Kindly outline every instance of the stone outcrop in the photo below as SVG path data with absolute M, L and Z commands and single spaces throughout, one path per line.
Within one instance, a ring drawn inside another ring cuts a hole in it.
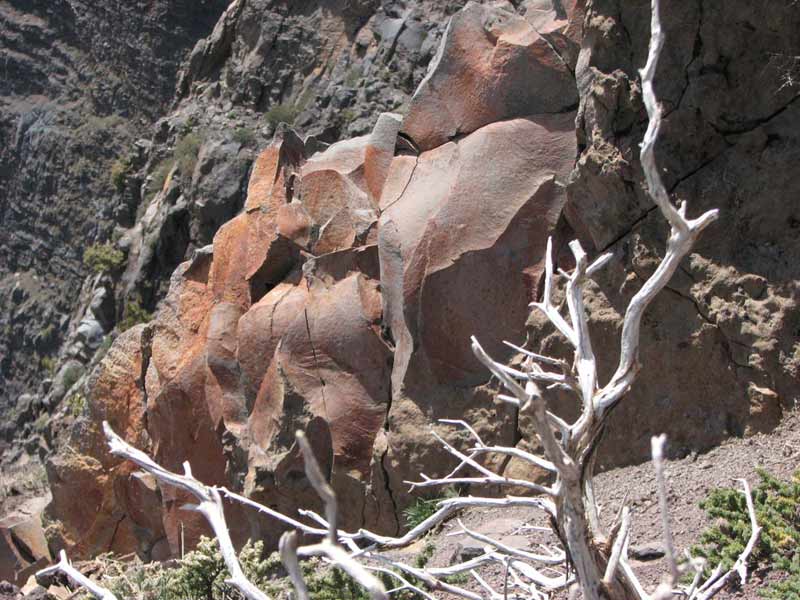
M 527 306 L 539 297 L 545 242 L 552 235 L 560 268 L 572 268 L 564 243 L 577 236 L 592 255 L 611 250 L 615 259 L 589 288 L 586 300 L 603 382 L 613 370 L 624 308 L 664 251 L 666 228 L 644 192 L 637 151 L 646 122 L 636 70 L 645 62 L 650 3 L 643 0 L 485 2 L 419 3 L 413 8 L 357 2 L 305 14 L 287 4 L 254 0 L 230 4 L 211 35 L 196 45 L 178 78 L 177 105 L 143 153 L 144 173 L 169 167 L 121 242 L 129 257 L 113 294 L 161 298 L 155 319 L 122 333 L 86 379 L 88 415 L 71 419 L 64 449 L 48 460 L 52 547 L 69 547 L 75 557 L 110 550 L 164 559 L 206 530 L 197 516 L 180 509 L 186 498 L 108 455 L 99 429 L 102 420 L 169 469 L 189 460 L 197 478 L 234 489 L 286 513 L 320 504 L 304 476 L 293 432 L 304 428 L 344 507 L 343 527 L 402 530 L 401 511 L 411 500 L 405 480 L 453 466 L 429 433 L 431 426 L 456 444 L 461 439 L 436 419 L 465 418 L 488 440 L 526 447 L 535 440 L 529 423 L 495 398 L 496 386 L 468 351 L 473 333 L 494 356 L 515 360 L 504 339 L 555 355 L 568 351 L 560 337 Z M 790 174 L 800 155 L 796 66 L 799 9 L 788 3 L 769 16 L 743 0 L 718 7 L 692 0 L 665 15 L 668 46 L 657 76 L 658 94 L 669 108 L 657 154 L 671 192 L 694 212 L 718 206 L 723 213 L 648 312 L 642 327 L 642 374 L 607 431 L 599 458 L 603 468 L 647 458 L 649 436 L 665 431 L 675 453 L 700 452 L 726 437 L 771 429 L 796 401 L 800 365 L 797 182 Z M 235 538 L 259 537 L 274 545 L 282 527 L 238 507 L 228 507 Z M 97 276 L 82 292 L 87 310 L 103 328 L 106 279 Z M 186 148 L 193 123 L 213 132 L 200 141 L 196 162 L 171 158 L 171 149 Z M 20 311 L 40 283 L 19 276 L 6 292 Z M 251 141 L 235 140 L 223 118 L 232 111 L 240 128 L 264 121 Z M 522 476 L 538 476 L 511 460 L 494 466 Z M 290 119 L 307 137 L 270 119 L 293 108 Z M 553 408 L 568 419 L 576 409 L 563 402 Z
M 484 51 L 465 56 L 459 66 L 462 73 L 489 68 L 486 77 L 513 78 L 506 65 L 520 61 L 533 80 L 540 69 L 571 91 L 563 104 L 555 104 L 550 84 L 528 93 L 532 112 L 522 110 L 527 100 L 498 100 L 491 113 L 461 125 L 458 134 L 441 140 L 441 124 L 426 117 L 441 99 L 431 96 L 431 81 L 446 93 L 453 114 L 470 115 L 473 99 L 446 91 L 466 84 L 449 78 L 448 50 L 444 51 L 411 101 L 407 117 L 382 113 L 370 134 L 322 147 L 313 137 L 304 142 L 291 130 L 283 127 L 254 163 L 242 212 L 220 228 L 211 246 L 177 269 L 155 321 L 124 333 L 96 372 L 80 453 L 50 461 L 50 475 L 59 485 L 50 513 L 64 524 L 59 542 L 87 555 L 104 547 L 120 550 L 135 536 L 138 551 L 178 550 L 181 531 L 190 544 L 203 530 L 199 518 L 178 509 L 184 500 L 172 490 L 152 489 L 137 472 L 111 459 L 95 446 L 103 418 L 171 469 L 188 459 L 202 480 L 231 486 L 286 512 L 319 504 L 303 475 L 294 437 L 296 428 L 308 429 L 341 500 L 351 508 L 343 514 L 343 526 L 398 531 L 398 511 L 408 501 L 403 482 L 434 460 L 447 460 L 425 432 L 430 417 L 446 417 L 454 406 L 484 414 L 492 399 L 485 374 L 466 348 L 469 334 L 475 332 L 499 351 L 498 337 L 516 338 L 525 324 L 528 302 L 535 298 L 546 239 L 558 230 L 575 153 L 574 81 L 562 59 L 541 40 L 529 21 L 503 9 L 471 5 L 451 22 L 449 33 L 466 45 L 498 30 L 499 47 L 497 63 L 486 67 Z M 258 535 L 275 544 L 280 527 L 240 512 L 232 519 L 240 537 Z M 94 520 L 85 523 L 69 502 L 70 479 L 90 488 L 94 476 Z M 497 421 L 484 415 L 478 428 L 488 436 L 514 444 L 513 414 Z M 117 524 L 113 539 L 98 535 Z
M 767 17 L 751 2 L 716 4 L 694 0 L 664 12 L 668 48 L 656 74 L 656 92 L 667 110 L 662 137 L 656 151 L 666 184 L 676 200 L 685 200 L 696 214 L 716 206 L 720 209 L 720 222 L 710 228 L 644 320 L 642 354 L 643 372 L 630 396 L 614 415 L 603 450 L 607 466 L 641 459 L 648 451 L 650 434 L 665 431 L 673 452 L 685 453 L 708 448 L 728 436 L 770 430 L 797 401 L 800 348 L 797 343 L 800 244 L 797 234 L 800 185 L 790 173 L 800 157 L 798 85 L 791 80 L 797 75 L 798 42 L 791 32 L 800 22 L 798 8 L 783 4 Z M 575 75 L 582 100 L 578 118 L 578 137 L 582 150 L 568 188 L 567 220 L 589 246 L 616 254 L 614 262 L 588 300 L 599 346 L 612 350 L 599 357 L 615 356 L 622 308 L 657 263 L 664 247 L 665 226 L 642 190 L 637 148 L 646 123 L 636 69 L 645 62 L 649 32 L 647 2 L 593 2 Z M 540 339 L 548 335 L 537 323 L 531 333 Z M 600 375 L 607 377 L 613 367 L 605 359 Z M 543 344 L 552 349 L 552 337 Z
M 41 523 L 41 513 L 47 503 L 40 500 L 34 500 L 20 507 L 13 513 L 4 517 L 0 522 L 0 581 L 24 581 L 36 570 L 48 564 L 51 558 Z

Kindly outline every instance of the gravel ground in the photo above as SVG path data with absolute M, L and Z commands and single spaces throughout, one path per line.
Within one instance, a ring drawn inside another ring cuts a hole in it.
M 679 552 L 692 546 L 709 523 L 699 504 L 712 488 L 737 486 L 734 479 L 746 478 L 753 487 L 760 481 L 755 470 L 762 468 L 782 479 L 788 479 L 800 466 L 800 413 L 794 412 L 785 417 L 781 425 L 770 434 L 757 434 L 751 437 L 731 439 L 710 451 L 667 462 L 666 467 L 671 520 L 675 542 Z M 612 519 L 627 494 L 632 509 L 632 548 L 647 546 L 661 548 L 661 529 L 654 472 L 651 462 L 598 474 L 595 485 L 596 495 L 601 505 L 601 519 Z M 465 512 L 460 519 L 467 527 L 519 548 L 536 548 L 538 543 L 547 540 L 541 532 L 520 531 L 520 525 L 546 526 L 544 518 L 535 510 L 514 508 L 501 511 L 478 509 Z M 432 539 L 436 549 L 429 564 L 435 566 L 451 564 L 480 545 L 460 535 L 452 535 L 461 529 L 455 520 L 450 520 Z M 721 599 L 759 599 L 758 589 L 777 575 L 755 572 L 743 588 L 727 590 L 716 596 Z M 658 584 L 667 568 L 663 558 L 644 562 L 632 560 L 631 563 L 645 586 L 651 590 Z M 499 566 L 485 571 L 485 577 L 498 589 L 502 587 L 503 569 Z M 407 560 L 422 550 L 423 544 L 419 543 L 403 551 Z M 478 591 L 477 583 L 471 582 L 464 586 Z

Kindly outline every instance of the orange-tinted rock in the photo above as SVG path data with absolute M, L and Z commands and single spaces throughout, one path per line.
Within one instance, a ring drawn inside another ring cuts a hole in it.
M 365 151 L 364 164 L 364 174 L 366 186 L 371 203 L 377 208 L 385 181 L 391 166 L 397 141 L 397 135 L 402 125 L 402 116 L 390 113 L 382 113 L 379 118 L 371 134 Z
M 191 498 L 108 456 L 98 426 L 102 419 L 168 469 L 180 471 L 185 460 L 200 481 L 232 488 L 292 515 L 300 507 L 322 508 L 306 478 L 294 431 L 305 429 L 343 507 L 342 527 L 397 531 L 405 486 L 400 483 L 431 461 L 445 468 L 441 451 L 426 429 L 431 418 L 485 414 L 493 396 L 483 386 L 488 377 L 469 352 L 468 335 L 475 333 L 495 352 L 502 337 L 517 339 L 537 285 L 546 238 L 555 230 L 564 202 L 564 183 L 575 159 L 573 114 L 520 116 L 565 108 L 554 103 L 571 74 L 526 19 L 472 4 L 454 19 L 435 67 L 414 98 L 405 126 L 397 115 L 381 114 L 372 134 L 336 143 L 310 157 L 297 136 L 283 128 L 254 163 L 244 210 L 219 229 L 213 242 L 177 269 L 153 322 L 121 337 L 99 369 L 91 413 L 73 457 L 62 455 L 51 461 L 55 514 L 64 521 L 64 543 L 76 543 L 84 554 L 112 548 L 158 558 L 190 546 L 208 529 L 201 516 L 181 508 Z M 225 509 L 235 541 L 255 536 L 275 544 L 283 526 L 233 505 Z M 502 412 L 475 425 L 482 435 L 510 443 L 515 430 L 514 418 Z M 413 142 L 397 140 L 401 126 L 424 150 L 414 157 Z M 79 486 L 87 490 L 83 507 L 71 500 Z M 546 31 L 564 33 L 566 25 L 555 19 Z
M 469 336 L 476 335 L 491 354 L 500 357 L 508 354 L 501 340 L 518 340 L 529 314 L 528 303 L 535 298 L 547 237 L 554 233 L 566 198 L 564 184 L 575 160 L 572 114 L 535 116 L 490 124 L 458 141 L 446 143 L 415 157 L 397 157 L 384 189 L 379 235 L 384 321 L 395 343 L 389 437 L 389 473 L 395 493 L 402 494 L 402 481 L 413 477 L 428 464 L 448 464 L 446 458 L 425 431 L 432 418 L 450 416 L 458 405 L 462 413 L 487 401 L 487 395 L 472 390 L 488 380 L 485 370 L 471 354 Z M 512 435 L 502 423 L 486 424 L 489 435 Z
M 430 373 L 436 381 L 469 386 L 485 379 L 484 370 L 470 353 L 469 336 L 474 333 L 494 350 L 501 350 L 501 339 L 517 335 L 523 326 L 538 277 L 547 236 L 553 231 L 565 200 L 563 184 L 575 159 L 572 114 L 532 117 L 488 125 L 457 143 L 451 142 L 412 159 L 400 156 L 384 190 L 380 237 L 383 294 L 386 317 L 397 344 L 394 375 L 396 387 L 401 385 L 413 353 L 425 365 L 420 373 Z
M 524 18 L 501 9 L 471 3 L 452 18 L 427 76 L 415 92 L 402 128 L 422 150 L 431 149 L 459 136 L 470 133 L 487 124 L 530 114 L 563 112 L 577 105 L 578 99 L 574 78 L 569 67 L 547 39 Z M 568 21 L 552 22 L 549 31 L 567 27 Z
M 287 190 L 290 186 L 295 171 L 304 158 L 304 150 L 302 142 L 293 131 L 279 128 L 273 143 L 259 155 L 254 164 L 248 187 L 245 205 L 245 211 L 249 212 L 257 209 L 270 211 L 287 202 Z
M 7 581 L 21 585 L 25 582 L 32 566 L 51 559 L 41 520 L 41 512 L 45 505 L 41 501 L 35 500 L 24 505 L 14 513 L 3 518 L 0 522 L 0 581 Z

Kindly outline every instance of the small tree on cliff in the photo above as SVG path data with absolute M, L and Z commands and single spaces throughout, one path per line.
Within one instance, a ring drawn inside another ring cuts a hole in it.
M 397 591 L 411 590 L 430 600 L 436 590 L 471 599 L 544 598 L 558 589 L 580 590 L 584 600 L 664 600 L 677 596 L 694 600 L 708 600 L 724 587 L 735 572 L 744 581 L 747 560 L 760 535 L 747 482 L 743 484 L 751 521 L 750 541 L 729 572 L 718 569 L 702 582 L 703 564 L 693 558 L 678 564 L 668 517 L 663 461 L 664 436 L 653 438 L 652 446 L 669 574 L 652 593 L 645 590 L 627 560 L 631 512 L 624 506 L 609 528 L 602 527 L 593 489 L 594 461 L 598 443 L 609 414 L 635 381 L 639 368 L 640 325 L 645 309 L 667 283 L 704 228 L 716 219 L 718 211 L 712 210 L 695 219 L 688 219 L 685 204 L 675 209 L 660 178 L 653 153 L 661 122 L 661 110 L 654 96 L 653 75 L 664 40 L 660 24 L 658 0 L 653 0 L 650 51 L 642 76 L 643 95 L 650 120 L 640 155 L 650 195 L 672 229 L 662 262 L 631 301 L 625 313 L 618 366 L 610 381 L 600 386 L 583 299 L 585 282 L 608 262 L 610 255 L 603 255 L 591 263 L 578 241 L 570 243 L 576 266 L 571 274 L 559 272 L 566 280 L 568 319 L 550 301 L 555 276 L 551 242 L 547 247 L 544 295 L 536 304 L 575 350 L 572 363 L 513 347 L 525 356 L 523 367 L 517 370 L 490 358 L 475 338 L 471 345 L 476 356 L 500 381 L 509 393 L 498 397 L 531 417 L 544 452 L 541 457 L 515 447 L 488 446 L 465 421 L 444 421 L 467 430 L 475 445 L 463 452 L 438 438 L 447 451 L 459 460 L 458 466 L 445 477 L 433 479 L 423 475 L 412 487 L 431 487 L 463 483 L 527 489 L 540 495 L 536 497 L 464 497 L 442 500 L 437 511 L 402 537 L 384 537 L 368 531 L 345 532 L 338 529 L 336 497 L 318 466 L 303 433 L 296 438 L 305 458 L 306 475 L 325 503 L 325 516 L 301 510 L 315 525 L 300 522 L 228 490 L 206 486 L 194 478 L 187 463 L 183 475 L 168 472 L 142 452 L 130 446 L 104 424 L 112 453 L 130 460 L 155 476 L 161 483 L 182 488 L 199 499 L 193 509 L 203 514 L 213 529 L 231 575 L 229 582 L 250 600 L 269 600 L 244 575 L 231 541 L 223 511 L 222 496 L 239 501 L 294 528 L 280 539 L 281 557 L 300 600 L 309 598 L 298 563 L 300 558 L 320 556 L 344 569 L 377 600 Z M 539 552 L 513 547 L 463 527 L 461 532 L 487 545 L 483 556 L 444 568 L 420 568 L 397 561 L 379 550 L 407 546 L 458 511 L 468 507 L 513 507 L 533 507 L 544 511 L 560 544 Z M 554 480 L 551 486 L 499 474 L 483 466 L 478 459 L 487 454 L 510 456 L 552 473 Z M 555 388 L 575 395 L 582 409 L 577 420 L 570 424 L 547 410 L 546 398 Z M 62 554 L 61 562 L 51 569 L 63 570 L 101 599 L 113 600 L 112 594 L 79 574 Z M 500 590 L 492 587 L 479 573 L 486 564 L 501 564 L 507 574 Z M 467 572 L 472 575 L 480 592 L 447 582 L 447 576 Z M 297 531 L 323 541 L 298 548 Z M 375 574 L 394 579 L 395 587 L 387 591 Z M 679 584 L 683 573 L 693 575 L 688 585 Z

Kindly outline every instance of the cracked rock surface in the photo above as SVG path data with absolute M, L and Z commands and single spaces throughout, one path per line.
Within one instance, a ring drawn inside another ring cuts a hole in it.
M 577 236 L 592 256 L 609 250 L 615 258 L 588 288 L 586 300 L 602 383 L 613 372 L 624 308 L 660 260 L 668 230 L 644 192 L 637 152 L 646 123 L 637 72 L 646 59 L 650 3 L 644 0 L 481 2 L 284 2 L 237 0 L 228 5 L 175 74 L 176 94 L 168 114 L 153 124 L 153 139 L 140 141 L 124 193 L 134 198 L 117 224 L 126 259 L 119 272 L 87 278 L 80 290 L 81 309 L 62 326 L 85 332 L 75 359 L 61 362 L 44 409 L 29 396 L 19 422 L 53 413 L 62 424 L 39 431 L 53 498 L 48 510 L 51 551 L 66 547 L 75 558 L 109 550 L 160 559 L 173 556 L 207 530 L 199 518 L 180 509 L 187 499 L 108 455 L 101 436 L 102 421 L 173 471 L 187 460 L 204 483 L 224 485 L 292 515 L 297 508 L 322 508 L 305 478 L 293 431 L 304 428 L 344 507 L 342 526 L 394 533 L 403 528 L 401 511 L 413 501 L 406 481 L 455 467 L 429 433 L 435 419 L 466 419 L 488 441 L 528 448 L 536 444 L 531 425 L 494 397 L 498 386 L 470 354 L 468 339 L 475 334 L 494 356 L 515 360 L 502 339 L 558 356 L 569 351 L 563 341 L 527 304 L 539 298 L 546 238 L 552 235 L 560 268 L 571 269 L 566 243 Z M 799 85 L 795 83 L 800 5 L 778 2 L 767 12 L 744 0 L 720 4 L 690 0 L 664 15 L 668 43 L 656 77 L 657 92 L 668 112 L 656 154 L 674 199 L 688 201 L 691 215 L 718 206 L 721 220 L 709 229 L 643 319 L 640 379 L 614 414 L 601 446 L 600 467 L 607 469 L 648 458 L 650 435 L 665 432 L 676 455 L 707 449 L 728 437 L 771 431 L 797 401 L 800 370 L 800 186 L 792 170 L 800 161 Z M 0 286 L 13 320 L 41 314 L 37 277 L 17 275 Z M 232 506 L 228 518 L 237 541 L 256 536 L 275 546 L 282 526 Z M 119 334 L 110 348 L 90 349 L 110 329 L 134 296 L 156 311 L 155 318 Z M 70 414 L 62 397 L 73 398 L 64 381 L 68 371 L 78 374 L 71 384 L 85 393 L 86 414 Z M 513 460 L 490 465 L 520 477 L 540 477 Z M 456 445 L 463 440 L 448 427 L 435 425 L 437 432 Z M 565 401 L 552 408 L 569 418 L 577 409 Z M 174 151 L 195 151 L 195 161 L 180 160 Z

